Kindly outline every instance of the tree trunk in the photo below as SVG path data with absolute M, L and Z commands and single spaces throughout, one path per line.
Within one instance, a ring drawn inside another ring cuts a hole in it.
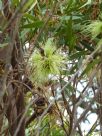
M 14 136 L 16 130 L 18 126 L 20 120 L 24 111 L 24 100 L 23 89 L 23 85 L 19 84 L 15 84 L 10 81 L 16 80 L 21 83 L 22 82 L 22 78 L 23 72 L 21 72 L 23 59 L 22 51 L 21 46 L 19 40 L 19 32 L 18 27 L 19 23 L 18 21 L 18 17 L 14 19 L 14 20 L 7 28 L 4 33 L 5 34 L 2 34 L 0 38 L 0 42 L 3 43 L 6 36 L 9 38 L 9 42 L 7 46 L 3 48 L 0 48 L 0 59 L 2 62 L 4 66 L 4 71 L 1 65 L 0 66 L 0 72 L 2 71 L 1 75 L 0 76 L 0 102 L 2 109 L 4 109 L 6 112 L 6 116 L 8 120 L 9 125 L 9 129 L 11 136 Z M 3 9 L 4 15 L 7 21 L 8 22 L 9 22 L 12 16 L 12 11 L 10 11 L 9 2 L 8 0 L 3 0 Z M 25 119 L 22 123 L 18 133 L 17 136 L 25 136 Z M 0 114 L 1 121 L 0 128 L 2 127 L 2 114 Z M 10 74 L 10 70 L 12 69 L 12 71 Z M 13 71 L 16 71 L 16 75 L 15 77 L 15 72 Z

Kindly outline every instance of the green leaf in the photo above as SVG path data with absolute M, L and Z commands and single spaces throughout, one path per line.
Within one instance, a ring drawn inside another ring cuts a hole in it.
M 33 7 L 37 4 L 37 0 L 28 0 L 22 9 L 22 12 L 26 12 L 32 10 L 32 8 L 35 8 Z
M 20 1 L 21 0 L 12 0 L 11 3 L 14 7 L 15 6 L 19 5 Z
M 81 8 L 85 7 L 86 6 L 91 4 L 92 2 L 92 0 L 88 0 L 85 4 L 80 7 Z
M 38 28 L 42 27 L 43 23 L 43 21 L 35 21 L 34 23 L 30 23 L 22 26 L 22 28 Z
M 69 45 L 69 50 L 72 51 L 75 45 L 75 36 L 73 32 L 73 26 L 72 17 L 70 17 L 70 19 L 68 21 L 66 30 L 66 34 L 67 38 L 66 36 L 68 47 Z
M 33 22 L 35 20 L 34 16 L 28 13 L 25 13 L 24 16 L 25 17 L 28 19 L 32 20 Z

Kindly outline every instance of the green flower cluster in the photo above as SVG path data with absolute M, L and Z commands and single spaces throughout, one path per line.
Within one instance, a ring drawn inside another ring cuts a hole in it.
M 32 57 L 32 67 L 33 71 L 31 76 L 33 80 L 34 82 L 34 80 L 41 83 L 42 82 L 46 81 L 46 79 L 47 81 L 50 74 L 53 75 L 58 75 L 60 74 L 61 66 L 63 66 L 63 62 L 62 64 L 64 58 L 60 53 L 55 47 L 55 43 L 54 43 L 52 38 L 49 38 L 45 44 L 44 51 L 44 55 L 43 55 L 38 51 L 34 52 L 33 56 Z
M 102 31 L 102 21 L 97 20 L 95 21 L 94 21 L 90 24 L 84 27 L 84 31 L 90 34 L 91 34 L 92 38 L 93 39 L 97 37 Z M 85 30 L 85 28 L 86 28 L 86 29 Z

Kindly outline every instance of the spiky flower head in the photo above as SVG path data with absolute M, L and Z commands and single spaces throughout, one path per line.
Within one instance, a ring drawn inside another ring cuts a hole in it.
M 102 21 L 96 20 L 98 21 L 95 21 L 88 25 L 84 27 L 84 32 L 88 32 L 86 33 L 91 34 L 92 38 L 93 39 L 97 37 L 102 31 Z
M 38 51 L 34 52 L 33 56 L 32 57 L 32 67 L 33 71 L 31 77 L 34 82 L 41 83 L 47 80 L 48 80 L 48 78 L 50 74 L 53 75 L 58 75 L 60 74 L 61 66 L 63 65 L 62 62 L 64 58 L 56 48 L 52 38 L 49 38 L 45 44 L 44 49 L 44 55 L 43 55 Z

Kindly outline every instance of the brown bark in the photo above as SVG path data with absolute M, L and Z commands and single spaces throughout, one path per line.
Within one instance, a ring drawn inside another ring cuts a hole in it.
M 24 101 L 23 86 L 21 85 L 17 85 L 17 86 L 9 82 L 13 79 L 15 80 L 19 80 L 17 81 L 22 82 L 22 72 L 18 72 L 21 70 L 22 65 L 18 65 L 21 64 L 23 60 L 22 51 L 18 36 L 18 29 L 19 21 L 18 23 L 18 18 L 19 17 L 15 18 L 13 22 L 8 26 L 5 32 L 5 34 L 3 34 L 3 38 L 1 38 L 2 40 L 1 42 L 3 43 L 3 39 L 6 35 L 9 37 L 10 41 L 6 47 L 0 49 L 0 58 L 5 64 L 6 65 L 10 64 L 8 65 L 12 66 L 12 71 L 15 71 L 16 69 L 17 75 L 16 77 L 15 74 L 15 73 L 9 75 L 11 78 L 10 80 L 8 76 L 9 73 L 9 72 L 7 73 L 4 81 L 4 75 L 0 77 L 1 80 L 3 85 L 0 85 L 0 91 L 1 97 L 0 99 L 1 101 L 4 96 L 4 95 L 7 90 L 7 94 L 5 98 L 4 99 L 4 103 L 1 104 L 7 105 L 4 107 L 3 107 L 5 110 L 5 107 L 7 108 L 6 113 L 7 118 L 9 123 L 9 130 L 11 134 L 11 136 L 14 136 L 16 130 L 18 126 L 20 120 L 24 111 Z M 7 21 L 9 22 L 12 16 L 12 12 L 10 9 L 9 5 L 9 1 L 7 0 L 3 0 L 3 9 L 4 15 Z M 24 120 L 21 126 L 17 135 L 18 136 L 25 136 L 25 122 Z M 8 70 L 9 71 L 9 67 Z M 9 85 L 7 84 L 9 83 Z M 5 71 L 4 72 L 5 74 Z

